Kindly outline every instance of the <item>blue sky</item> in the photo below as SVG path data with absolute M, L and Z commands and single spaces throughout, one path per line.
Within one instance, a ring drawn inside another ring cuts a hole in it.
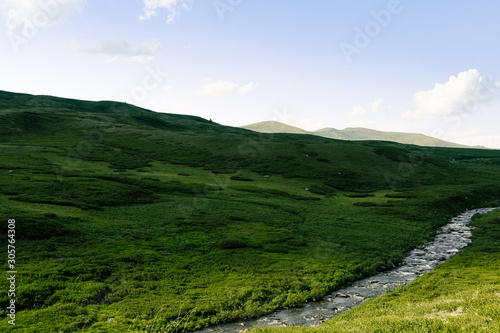
M 268 120 L 276 120 L 306 129 L 364 127 L 387 131 L 417 132 L 460 143 L 500 148 L 499 116 L 500 100 L 500 44 L 498 40 L 500 3 L 490 0 L 479 2 L 453 0 L 316 1 L 210 0 L 0 0 L 0 90 L 95 100 L 124 100 L 156 111 L 197 115 L 228 125 L 237 126 Z

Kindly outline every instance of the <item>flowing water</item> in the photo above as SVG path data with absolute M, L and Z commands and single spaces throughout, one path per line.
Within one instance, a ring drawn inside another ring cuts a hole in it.
M 265 326 L 281 327 L 291 325 L 315 326 L 344 312 L 363 303 L 368 299 L 376 298 L 388 291 L 411 282 L 425 273 L 432 271 L 438 264 L 447 260 L 471 242 L 472 231 L 468 224 L 474 214 L 490 212 L 496 208 L 483 208 L 467 211 L 451 219 L 447 225 L 438 229 L 438 233 L 434 240 L 411 251 L 404 259 L 402 265 L 394 269 L 355 282 L 349 286 L 338 290 L 326 296 L 321 301 L 305 303 L 301 308 L 285 309 L 262 317 L 209 327 L 196 332 L 232 333 L 237 332 L 243 332 L 254 327 Z

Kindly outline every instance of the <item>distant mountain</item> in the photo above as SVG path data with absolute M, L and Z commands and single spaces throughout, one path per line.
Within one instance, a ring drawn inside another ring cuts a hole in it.
M 250 130 L 257 132 L 266 133 L 279 133 L 302 134 L 312 134 L 312 133 L 296 127 L 279 122 L 275 121 L 266 121 L 244 126 L 242 128 Z
M 333 128 L 324 128 L 310 133 L 317 135 L 330 138 L 356 141 L 357 140 L 366 140 L 389 141 L 405 144 L 410 144 L 422 146 L 439 147 L 462 148 L 473 148 L 469 146 L 446 141 L 421 134 L 415 133 L 389 132 L 378 131 L 365 128 L 347 128 L 342 130 L 338 130 Z
M 341 130 L 333 128 L 325 128 L 311 132 L 289 125 L 274 121 L 265 121 L 258 123 L 242 126 L 242 128 L 264 133 L 282 133 L 315 135 L 333 139 L 357 141 L 362 140 L 389 141 L 405 144 L 434 147 L 463 148 L 473 148 L 473 147 L 450 142 L 427 136 L 422 134 L 414 133 L 390 132 L 386 132 L 363 128 L 348 128 Z

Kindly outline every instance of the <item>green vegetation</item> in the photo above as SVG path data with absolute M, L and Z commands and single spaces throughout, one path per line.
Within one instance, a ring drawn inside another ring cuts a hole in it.
M 269 328 L 257 329 L 251 332 L 279 333 L 304 332 L 312 333 L 321 332 L 335 333 L 350 332 L 492 332 L 500 332 L 500 210 L 488 214 L 475 216 L 472 223 L 476 228 L 473 233 L 473 242 L 463 251 L 444 264 L 440 265 L 432 272 L 425 275 L 409 285 L 390 292 L 374 300 L 369 300 L 364 304 L 321 325 L 313 328 L 293 327 L 277 329 Z
M 428 148 L 385 142 L 352 142 L 331 140 L 316 136 L 287 134 L 268 135 L 224 126 L 196 117 L 156 113 L 126 104 L 111 102 L 89 102 L 0 92 L 0 215 L 4 221 L 0 234 L 7 234 L 7 219 L 16 219 L 17 314 L 15 327 L 10 326 L 3 312 L 0 329 L 22 332 L 158 332 L 179 327 L 190 330 L 221 322 L 254 316 L 317 298 L 354 280 L 376 273 L 400 262 L 406 252 L 429 239 L 448 218 L 468 208 L 490 205 L 500 197 L 500 152 L 491 150 Z M 6 284 L 0 284 L 0 306 L 4 310 L 9 301 Z M 7 239 L 2 237 L 0 247 L 6 247 Z

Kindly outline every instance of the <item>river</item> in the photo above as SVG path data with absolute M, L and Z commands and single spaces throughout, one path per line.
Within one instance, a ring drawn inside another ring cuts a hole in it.
M 280 310 L 271 314 L 257 318 L 213 326 L 195 332 L 231 333 L 245 331 L 255 327 L 271 326 L 278 327 L 293 325 L 315 326 L 363 303 L 367 300 L 375 298 L 389 291 L 413 281 L 418 277 L 433 270 L 437 265 L 447 260 L 457 253 L 471 242 L 472 230 L 468 225 L 473 215 L 489 212 L 497 208 L 481 208 L 467 211 L 451 219 L 447 225 L 438 229 L 437 235 L 432 241 L 413 250 L 403 260 L 402 265 L 394 269 L 354 282 L 349 286 L 338 290 L 326 296 L 320 301 L 307 303 L 298 308 Z

